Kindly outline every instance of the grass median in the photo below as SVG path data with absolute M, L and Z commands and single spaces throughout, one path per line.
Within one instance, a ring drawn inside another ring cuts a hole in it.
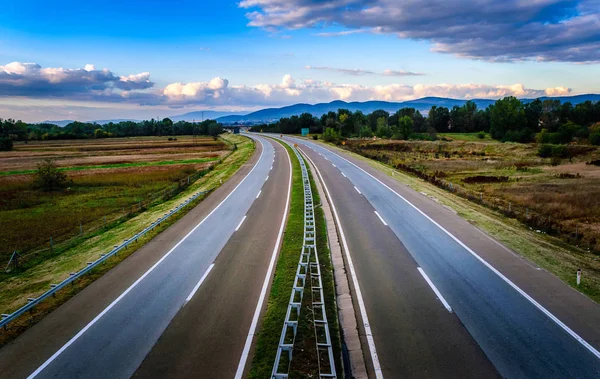
M 255 354 L 253 358 L 249 378 L 270 378 L 294 280 L 303 244 L 304 222 L 304 193 L 301 168 L 297 158 L 292 149 L 284 143 L 292 162 L 292 188 L 290 210 L 273 280 L 266 310 L 257 338 Z M 336 310 L 332 267 L 327 244 L 326 226 L 322 208 L 316 207 L 320 202 L 318 194 L 311 177 L 315 214 L 317 238 L 316 242 L 319 255 L 326 307 L 336 359 L 336 369 L 340 372 L 339 360 L 341 347 Z M 289 378 L 315 377 L 318 371 L 312 313 L 310 306 L 310 290 L 305 291 Z

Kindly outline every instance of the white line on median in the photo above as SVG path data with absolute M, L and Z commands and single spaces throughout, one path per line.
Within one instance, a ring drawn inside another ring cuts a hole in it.
M 571 329 L 559 319 L 529 295 L 479 255 L 446 229 L 405 198 L 380 180 L 359 166 L 345 158 L 327 149 L 328 152 L 351 164 L 366 174 L 389 190 L 422 215 L 446 234 L 473 256 L 520 294 L 555 323 L 595 356 L 600 360 L 600 352 L 591 345 Z
M 252 321 L 245 343 L 235 375 L 234 379 L 241 379 L 244 373 L 245 366 L 248 358 L 253 338 L 256 332 L 256 329 L 261 311 L 271 279 L 273 270 L 281 243 L 286 221 L 290 206 L 290 198 L 292 186 L 292 165 L 290 156 L 285 148 L 289 163 L 289 180 L 285 212 L 282 217 L 280 228 L 276 243 L 272 253 L 268 268 L 256 308 L 253 317 Z
M 362 195 L 361 191 L 355 186 L 354 187 L 354 188 L 358 194 Z
M 200 280 L 193 289 L 192 291 L 186 299 L 185 302 L 186 303 L 190 301 L 198 290 L 203 282 L 206 278 L 214 266 L 216 264 L 212 263 L 201 278 Z
M 256 198 L 257 199 L 258 199 L 262 191 L 263 190 L 260 190 L 257 195 Z
M 263 156 L 264 150 L 264 143 L 259 139 L 263 148 L 260 156 L 256 164 L 251 170 L 225 198 L 201 221 L 158 261 L 139 278 L 118 297 L 64 345 L 30 375 L 29 375 L 27 379 L 33 379 L 39 374 L 61 354 L 99 320 L 135 287 L 159 265 L 181 244 L 196 230 L 231 196 L 242 184 L 250 175 L 258 165 Z
M 345 254 L 356 295 L 356 299 L 358 303 L 359 307 L 371 358 L 376 377 L 376 379 L 383 379 L 383 375 L 376 349 L 373 335 L 368 318 L 364 302 L 353 263 L 345 236 L 345 234 L 333 200 L 326 184 L 318 168 L 306 153 L 304 155 L 311 163 L 315 169 L 325 190 L 330 203 L 343 245 L 343 250 Z
M 247 216 L 245 215 L 238 225 L 235 230 L 237 232 L 245 220 Z
M 452 314 L 452 310 L 449 304 L 444 298 L 436 287 L 421 267 L 417 267 L 418 270 L 423 277 L 439 299 L 447 310 Z
M 374 212 L 376 215 L 385 226 L 389 226 L 388 225 L 377 211 L 374 211 Z

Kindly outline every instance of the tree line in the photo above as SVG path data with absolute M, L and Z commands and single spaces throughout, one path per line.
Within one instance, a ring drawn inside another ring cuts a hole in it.
M 323 138 L 333 141 L 350 137 L 359 137 L 366 138 L 374 136 L 395 139 L 437 139 L 437 133 L 479 133 L 482 138 L 488 133 L 495 139 L 503 141 L 524 142 L 532 142 L 536 140 L 541 143 L 564 144 L 574 140 L 587 141 L 600 146 L 600 102 L 587 101 L 576 105 L 551 99 L 543 100 L 538 99 L 528 102 L 523 102 L 514 97 L 506 97 L 483 109 L 479 109 L 474 101 L 467 101 L 464 105 L 451 108 L 433 106 L 424 116 L 420 111 L 413 108 L 403 108 L 392 114 L 383 110 L 378 110 L 366 115 L 360 111 L 352 112 L 346 109 L 340 109 L 336 112 L 329 112 L 319 117 L 315 117 L 308 113 L 281 119 L 273 123 L 255 126 L 250 130 L 289 134 L 299 134 L 303 128 L 308 128 L 311 134 L 323 134 Z
M 102 124 L 74 121 L 63 127 L 54 124 L 46 123 L 32 124 L 10 119 L 0 119 L 0 150 L 12 150 L 13 141 L 44 140 L 71 139 L 106 138 L 115 137 L 154 136 L 189 135 L 203 135 L 216 136 L 224 132 L 221 124 L 213 120 L 207 120 L 197 123 L 182 121 L 174 122 L 168 118 L 160 120 L 151 119 L 138 122 L 131 121 L 113 122 Z

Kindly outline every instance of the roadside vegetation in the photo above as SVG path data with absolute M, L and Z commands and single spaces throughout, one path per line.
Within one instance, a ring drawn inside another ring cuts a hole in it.
M 292 171 L 293 177 L 290 210 L 268 302 L 267 309 L 257 336 L 256 348 L 249 377 L 254 378 L 270 377 L 272 370 L 282 329 L 303 243 L 304 225 L 304 193 L 300 165 L 294 152 L 287 144 L 283 143 L 292 160 Z M 328 246 L 324 214 L 320 204 L 320 198 L 311 176 L 316 225 L 316 243 L 319 256 L 327 316 L 332 340 L 337 373 L 341 373 L 341 342 L 337 314 L 333 276 L 333 269 Z M 305 291 L 289 374 L 289 378 L 305 378 L 318 377 L 318 367 L 315 334 L 309 285 L 311 280 L 307 279 Z
M 212 169 L 197 177 L 187 185 L 187 177 L 184 186 L 163 197 L 163 191 L 159 191 L 160 196 L 144 204 L 141 210 L 137 210 L 128 216 L 115 219 L 88 233 L 56 244 L 52 250 L 39 252 L 39 256 L 33 255 L 26 255 L 27 260 L 21 268 L 2 274 L 0 282 L 0 307 L 3 313 L 10 313 L 23 305 L 28 297 L 35 297 L 49 288 L 49 284 L 59 282 L 71 273 L 85 267 L 86 262 L 94 260 L 120 242 L 138 232 L 169 210 L 182 203 L 190 195 L 199 191 L 212 191 L 236 172 L 249 158 L 254 150 L 254 143 L 246 137 L 225 134 L 218 146 L 228 146 L 233 150 L 226 150 L 221 161 L 216 161 Z M 185 215 L 185 209 L 168 220 L 133 247 L 126 250 L 96 269 L 85 279 L 77 281 L 74 286 L 59 292 L 55 298 L 50 299 L 38 306 L 30 313 L 10 325 L 9 329 L 0 333 L 0 345 L 9 341 L 73 295 L 121 261 L 174 222 Z M 187 206 L 188 211 L 204 198 L 201 197 Z M 124 188 L 116 192 L 116 196 L 124 193 Z M 140 179 L 143 174 L 137 174 L 136 178 Z M 173 181 L 166 181 L 170 186 Z

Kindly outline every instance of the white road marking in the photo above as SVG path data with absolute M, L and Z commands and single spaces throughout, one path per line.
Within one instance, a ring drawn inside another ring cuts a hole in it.
M 380 363 L 378 357 L 373 336 L 367 314 L 366 309 L 358 281 L 353 263 L 345 236 L 345 234 L 333 200 L 326 184 L 319 170 L 312 160 L 305 153 L 304 155 L 312 164 L 315 168 L 328 197 L 332 208 L 341 238 L 344 249 L 343 249 L 348 263 L 349 271 L 351 275 L 356 294 L 356 297 L 359 307 L 371 358 L 376 377 L 378 379 L 383 379 L 383 375 Z
M 269 171 L 271 171 L 273 169 L 273 165 L 271 166 Z
M 449 304 L 441 294 L 437 288 L 430 279 L 421 267 L 417 267 L 418 270 L 423 277 L 434 292 L 435 294 L 449 312 L 452 313 L 452 310 Z
M 338 167 L 336 165 L 332 163 L 333 168 L 334 167 Z
M 28 379 L 33 379 L 39 374 L 61 354 L 109 311 L 147 276 L 159 265 L 181 244 L 215 212 L 235 192 L 250 175 L 258 165 L 264 154 L 264 143 L 259 139 L 263 147 L 260 158 L 251 170 L 229 194 L 201 221 L 158 261 L 139 278 L 118 297 L 64 345 L 30 375 L 29 374 Z
M 554 322 L 600 360 L 600 352 L 591 345 L 545 308 L 509 279 L 461 241 L 455 236 L 413 204 L 390 187 L 354 163 L 343 157 L 333 152 L 328 150 L 332 154 L 349 163 L 357 168 L 378 182 L 408 204 L 427 219 L 440 229 L 473 256 L 509 285 Z
M 186 297 L 185 303 L 189 302 L 193 297 L 214 266 L 215 265 L 214 263 L 209 266 L 209 267 L 194 288 L 187 298 Z
M 269 178 L 269 177 L 268 175 L 265 180 L 266 182 Z
M 262 191 L 263 190 L 260 190 L 257 195 L 256 198 L 257 199 L 258 199 Z
M 247 217 L 246 215 L 245 215 L 238 225 L 235 230 L 237 232 Z
M 358 194 L 362 195 L 361 191 L 355 186 L 354 185 L 354 189 L 358 192 Z
M 385 226 L 389 226 L 388 225 L 377 211 L 374 211 L 374 212 L 376 215 Z
M 343 175 L 346 179 L 348 177 L 342 172 L 341 171 L 342 177 Z
M 252 321 L 235 375 L 235 379 L 241 379 L 244 373 L 245 366 L 248 358 L 253 338 L 255 334 L 257 325 L 262 307 L 265 299 L 267 290 L 271 281 L 272 273 L 276 262 L 276 258 L 280 248 L 286 220 L 289 212 L 292 183 L 292 168 L 291 159 L 286 149 L 285 149 L 289 164 L 289 180 L 286 204 L 286 210 L 282 217 L 280 228 L 276 243 L 274 248 L 272 254 L 257 305 L 253 317 Z

